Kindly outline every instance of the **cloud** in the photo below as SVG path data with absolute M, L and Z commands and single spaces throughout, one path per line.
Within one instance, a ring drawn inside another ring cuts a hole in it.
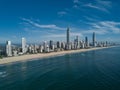
M 67 14 L 67 12 L 63 11 L 61 11 L 57 13 L 59 16 L 63 16 Z
M 95 2 L 93 3 L 88 3 L 83 5 L 83 6 L 88 7 L 102 11 L 106 12 L 110 12 L 109 11 L 108 9 L 112 6 L 112 2 L 108 1 L 99 0 L 95 0 Z
M 43 31 L 33 29 L 25 28 L 24 27 L 24 31 L 34 33 L 39 33 Z
M 75 4 L 73 7 L 73 8 L 78 9 L 79 9 L 80 6 Z
M 77 2 L 77 4 L 81 2 L 78 0 L 73 0 L 73 4 L 74 2 L 76 4 Z
M 78 0 L 73 0 L 73 8 L 76 9 L 80 9 L 80 6 L 84 3 Z
M 97 20 L 94 15 L 94 18 L 86 16 L 82 16 L 88 21 L 93 21 L 91 22 L 98 21 L 98 18 Z
M 66 36 L 66 34 L 51 34 L 44 37 L 55 38 L 65 38 Z
M 96 9 L 103 11 L 108 12 L 108 10 L 106 8 L 97 6 L 92 4 L 93 3 L 89 3 L 85 5 L 84 6 Z
M 43 25 L 42 25 L 31 20 L 30 19 L 22 18 L 22 20 L 35 27 L 39 28 L 48 29 L 61 30 L 66 30 L 66 28 L 62 28 L 55 25 L 56 24 Z
M 87 17 L 84 17 L 90 20 L 90 22 L 88 22 L 88 26 L 87 27 L 82 29 L 81 27 L 70 27 L 70 38 L 71 36 L 74 40 L 75 36 L 84 37 L 83 35 L 87 35 L 85 34 L 89 35 L 93 33 L 94 31 L 97 34 L 103 35 L 108 34 L 120 34 L 120 22 L 110 21 L 101 21 L 95 20 L 91 18 Z M 47 25 L 42 25 L 31 20 L 23 18 L 22 20 L 28 23 L 34 27 L 38 27 L 34 29 L 35 28 L 25 28 L 26 33 L 27 32 L 30 32 L 35 35 L 37 36 L 37 35 L 42 38 L 48 39 L 52 39 L 51 38 L 55 40 L 59 40 L 58 39 L 62 40 L 66 38 L 66 28 L 62 28 L 57 26 L 53 24 Z M 41 29 L 42 27 L 42 31 Z M 53 30 L 55 31 L 52 31 Z
M 73 33 L 72 31 L 71 36 L 76 36 L 83 37 L 83 34 L 80 32 L 78 32 L 74 33 L 76 32 Z
M 112 2 L 110 1 L 98 0 L 96 0 L 97 3 L 104 6 L 111 7 Z
M 66 33 L 62 34 L 64 33 L 59 33 L 55 34 L 50 34 L 44 37 L 55 38 L 66 38 Z M 83 34 L 79 32 L 80 33 L 76 33 L 72 32 L 70 33 L 70 37 L 75 37 L 76 36 L 83 37 Z
M 102 28 L 107 30 L 108 31 L 113 31 L 111 32 L 118 34 L 116 33 L 120 33 L 120 22 L 108 21 L 102 21 L 104 22 L 99 22 L 99 26 L 103 27 Z
M 99 34 L 105 34 L 109 33 L 116 34 L 120 34 L 120 22 L 110 21 L 98 21 L 100 22 L 90 23 L 91 27 L 89 30 L 83 31 L 83 33 L 91 33 L 95 32 Z
M 102 35 L 108 33 L 106 30 L 96 29 L 92 29 L 88 30 L 82 31 L 83 34 L 92 34 L 94 32 L 97 34 Z
M 82 2 L 79 0 L 73 0 L 73 8 L 76 9 L 83 10 L 84 12 L 85 8 L 82 7 L 85 7 L 94 9 L 108 13 L 110 13 L 109 10 L 112 6 L 112 2 L 111 1 L 103 0 L 95 0 L 88 3 L 86 2 Z

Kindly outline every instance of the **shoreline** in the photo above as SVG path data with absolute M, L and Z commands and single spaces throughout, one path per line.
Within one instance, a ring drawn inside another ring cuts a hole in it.
M 12 57 L 8 57 L 1 59 L 0 60 L 0 65 L 5 64 L 7 64 L 17 62 L 28 61 L 32 59 L 41 59 L 51 57 L 62 55 L 74 53 L 78 53 L 90 51 L 102 49 L 108 48 L 112 48 L 110 47 L 94 47 L 96 48 L 83 49 L 75 50 L 61 51 L 57 52 L 43 53 L 33 54 L 29 54 L 18 56 Z

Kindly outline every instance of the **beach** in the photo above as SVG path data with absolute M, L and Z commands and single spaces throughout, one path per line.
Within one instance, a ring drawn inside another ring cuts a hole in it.
M 16 62 L 23 61 L 27 61 L 32 59 L 43 58 L 52 57 L 61 55 L 73 53 L 84 52 L 89 51 L 102 49 L 107 48 L 109 47 L 97 47 L 95 48 L 84 49 L 74 50 L 62 51 L 56 52 L 44 53 L 32 54 L 28 54 L 19 56 L 11 57 L 6 57 L 2 59 L 0 59 L 0 64 L 6 64 Z

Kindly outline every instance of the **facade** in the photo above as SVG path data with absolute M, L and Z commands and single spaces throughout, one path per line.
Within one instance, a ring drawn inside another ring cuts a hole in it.
M 76 39 L 77 49 L 79 49 L 80 48 L 79 39 L 78 35 L 77 37 L 76 35 Z
M 24 38 L 22 38 L 22 52 L 23 54 L 26 53 L 27 49 L 26 44 L 26 39 Z
M 67 40 L 67 44 L 71 43 L 70 42 L 70 32 L 68 27 L 67 30 L 67 38 L 66 36 Z
M 11 41 L 7 41 L 6 44 L 6 55 L 8 56 L 12 56 L 12 50 Z
M 44 41 L 43 48 L 44 46 L 44 52 L 49 52 L 50 51 L 49 48 L 49 44 L 48 46 L 47 41 Z
M 89 46 L 89 44 L 88 37 L 85 37 L 85 47 L 88 48 Z
M 96 43 L 95 32 L 93 32 L 93 47 L 97 46 L 96 45 Z
M 54 42 L 51 40 L 50 39 L 49 46 L 50 50 L 53 50 L 54 52 Z
M 57 41 L 57 48 L 61 48 L 61 42 Z
M 61 48 L 64 49 L 65 49 L 65 42 L 61 42 Z
M 66 39 L 66 50 L 69 50 L 70 48 L 70 32 L 69 28 L 67 28 Z

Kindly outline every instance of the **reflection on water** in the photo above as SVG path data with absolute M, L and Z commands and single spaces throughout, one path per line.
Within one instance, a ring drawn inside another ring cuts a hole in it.
M 0 67 L 0 90 L 119 90 L 120 88 L 119 84 L 120 84 L 120 58 L 120 52 L 119 54 L 120 48 L 118 47 L 114 48 L 113 48 L 95 51 L 85 52 L 79 53 L 69 54 L 62 56 L 55 57 L 38 60 L 28 61 L 10 64 L 2 65 Z

